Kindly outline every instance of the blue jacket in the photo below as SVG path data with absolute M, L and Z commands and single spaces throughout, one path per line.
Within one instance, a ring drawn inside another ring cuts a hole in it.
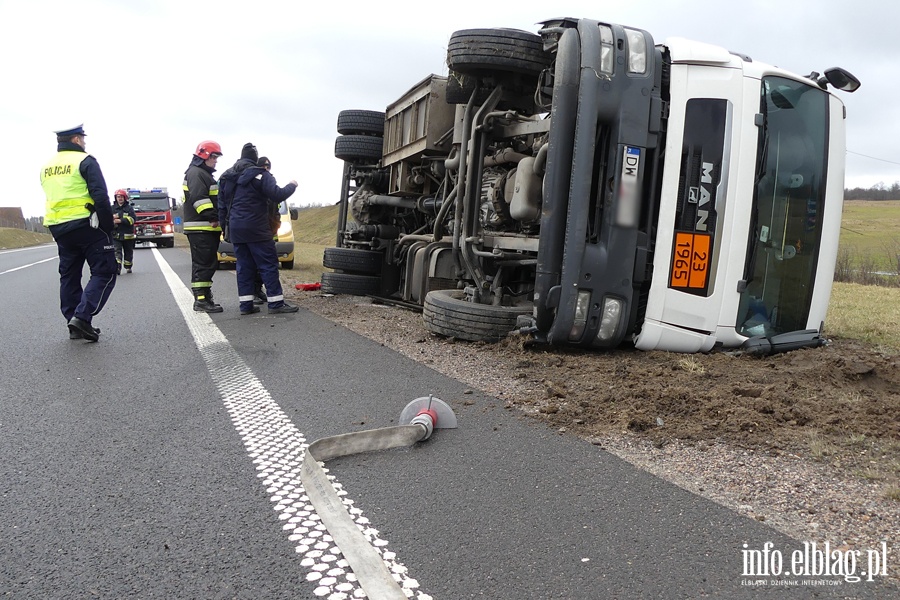
M 283 187 L 278 186 L 274 177 L 263 167 L 248 167 L 240 173 L 228 213 L 229 236 L 232 243 L 246 243 L 261 242 L 272 239 L 272 232 L 269 217 L 270 211 L 269 206 L 270 202 L 276 205 L 290 197 L 296 189 L 296 185 L 291 183 Z

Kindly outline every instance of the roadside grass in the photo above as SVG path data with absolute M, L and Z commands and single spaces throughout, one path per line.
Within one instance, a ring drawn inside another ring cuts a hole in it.
M 698 375 L 703 375 L 706 371 L 704 365 L 692 355 L 686 355 L 678 360 L 678 366 L 686 372 Z
M 900 288 L 835 282 L 825 323 L 825 333 L 829 336 L 859 340 L 873 344 L 890 354 L 900 353 Z
M 319 282 L 323 271 L 322 262 L 325 245 L 314 244 L 305 242 L 295 242 L 295 262 L 293 270 L 291 273 L 291 278 L 299 283 L 308 283 Z
M 327 246 L 335 246 L 338 217 L 338 205 L 332 205 L 323 207 L 305 208 L 299 210 L 298 219 L 293 224 L 296 241 L 308 244 L 320 245 L 322 249 Z M 319 257 L 321 269 L 321 251 Z
M 54 238 L 48 233 L 32 232 L 21 229 L 0 227 L 0 249 L 10 249 L 26 247 L 48 243 L 52 243 Z
M 807 443 L 811 457 L 817 460 L 823 460 L 833 455 L 837 451 L 837 447 L 831 443 L 828 439 L 817 431 L 812 431 L 807 433 Z
M 338 215 L 338 205 L 333 205 L 324 207 L 304 208 L 299 210 L 298 219 L 293 224 L 295 239 L 295 261 L 294 268 L 290 275 L 292 280 L 301 283 L 319 282 L 323 271 L 322 261 L 325 247 L 335 246 Z

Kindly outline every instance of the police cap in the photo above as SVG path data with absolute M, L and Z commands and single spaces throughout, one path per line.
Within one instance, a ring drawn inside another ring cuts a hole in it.
M 78 135 L 82 136 L 86 135 L 83 128 L 83 124 L 78 124 L 77 126 L 71 127 L 66 129 L 60 130 L 54 132 L 57 136 L 62 137 L 66 137 Z

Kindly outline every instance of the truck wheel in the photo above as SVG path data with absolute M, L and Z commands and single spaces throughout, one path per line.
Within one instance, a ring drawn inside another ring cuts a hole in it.
M 376 295 L 380 293 L 381 278 L 376 276 L 366 276 L 364 275 L 324 272 L 321 277 L 321 291 L 324 293 L 334 294 L 359 295 Z
M 377 251 L 349 248 L 330 247 L 324 249 L 323 262 L 324 267 L 346 273 L 365 274 L 375 275 L 380 274 L 384 256 L 382 252 Z
M 294 267 L 294 259 L 290 259 L 292 260 L 285 261 L 280 263 L 280 265 L 283 269 L 288 270 L 292 270 Z
M 337 131 L 341 134 L 367 134 L 379 136 L 383 136 L 385 124 L 385 113 L 383 112 L 364 110 L 344 110 L 339 113 L 337 121 Z
M 529 32 L 511 29 L 468 29 L 458 31 L 452 34 L 448 44 L 447 64 L 450 69 L 462 73 L 476 73 L 488 70 L 498 70 L 537 75 L 552 62 L 550 54 L 544 51 L 542 39 L 540 35 Z
M 343 135 L 336 138 L 335 145 L 335 157 L 346 162 L 370 164 L 376 163 L 382 158 L 383 144 L 383 138 L 363 135 Z
M 523 306 L 507 307 L 478 304 L 464 300 L 464 292 L 460 290 L 433 290 L 426 295 L 423 310 L 423 318 L 426 329 L 440 335 L 472 341 L 495 342 L 505 337 L 516 328 L 518 315 L 531 314 L 533 308 Z

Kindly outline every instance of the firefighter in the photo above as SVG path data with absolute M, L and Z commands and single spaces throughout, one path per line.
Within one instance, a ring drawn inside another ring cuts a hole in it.
M 114 229 L 113 234 L 115 249 L 116 261 L 118 266 L 117 273 L 121 275 L 123 267 L 126 273 L 132 273 L 134 246 L 135 248 L 135 234 L 134 225 L 136 218 L 133 207 L 129 201 L 127 191 L 123 189 L 117 189 L 114 195 L 113 214 Z
M 45 164 L 40 174 L 41 183 L 46 197 L 44 225 L 49 229 L 58 247 L 60 282 L 60 309 L 67 322 L 70 339 L 83 339 L 95 342 L 99 340 L 100 330 L 92 326 L 92 318 L 101 311 L 115 286 L 116 278 L 116 264 L 112 236 L 113 218 L 104 177 L 97 160 L 86 152 L 85 132 L 82 124 L 54 132 L 57 137 L 57 154 Z M 82 288 L 82 273 L 86 261 L 90 270 L 90 278 L 86 286 Z
M 217 205 L 218 185 L 213 175 L 218 158 L 222 155 L 221 146 L 213 141 L 203 141 L 197 147 L 190 164 L 185 173 L 183 184 L 184 198 L 184 232 L 188 237 L 192 262 L 191 285 L 194 296 L 193 310 L 198 312 L 215 313 L 223 312 L 223 308 L 213 301 L 212 288 L 212 279 L 218 265 L 217 252 L 222 230 L 219 225 Z

